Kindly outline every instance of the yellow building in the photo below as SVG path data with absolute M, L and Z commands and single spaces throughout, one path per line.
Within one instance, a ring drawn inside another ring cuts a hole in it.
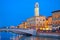
M 18 24 L 18 28 L 24 28 L 24 24 L 23 23 L 19 25 Z
M 49 16 L 45 21 L 43 25 L 40 29 L 41 30 L 52 30 L 52 16 Z
M 52 16 L 50 16 L 46 19 L 48 19 L 48 25 L 51 26 L 52 26 Z
M 49 30 L 52 30 L 52 16 L 50 16 L 46 19 L 48 19 L 48 24 Z
M 45 25 L 45 30 L 52 30 L 52 26 L 51 23 L 50 25 L 51 21 L 49 21 L 49 17 L 47 20 L 46 18 Z
M 27 23 L 28 22 L 24 22 L 17 27 L 19 28 L 28 28 Z
M 22 23 L 24 24 L 24 28 L 28 28 L 27 22 Z

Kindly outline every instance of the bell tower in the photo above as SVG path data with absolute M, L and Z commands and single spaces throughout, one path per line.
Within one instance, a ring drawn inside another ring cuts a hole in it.
M 37 1 L 35 4 L 35 16 L 39 16 L 39 3 Z

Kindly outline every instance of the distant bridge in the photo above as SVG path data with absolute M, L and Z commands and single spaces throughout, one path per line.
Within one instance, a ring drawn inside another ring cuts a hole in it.
M 12 32 L 23 35 L 36 35 L 36 30 L 30 29 L 0 29 L 0 33 L 2 31 Z

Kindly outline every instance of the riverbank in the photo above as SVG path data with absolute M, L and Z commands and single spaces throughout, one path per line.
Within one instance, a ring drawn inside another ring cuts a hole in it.
M 37 36 L 42 37 L 48 37 L 55 38 L 59 38 L 60 40 L 60 33 L 37 33 Z

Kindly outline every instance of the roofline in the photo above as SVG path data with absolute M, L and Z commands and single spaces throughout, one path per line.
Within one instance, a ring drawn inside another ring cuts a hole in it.
M 60 12 L 60 10 L 55 10 L 57 11 L 53 11 L 52 13 Z
M 31 18 L 42 17 L 47 17 L 45 16 L 31 16 L 33 17 L 27 18 L 27 20 Z

